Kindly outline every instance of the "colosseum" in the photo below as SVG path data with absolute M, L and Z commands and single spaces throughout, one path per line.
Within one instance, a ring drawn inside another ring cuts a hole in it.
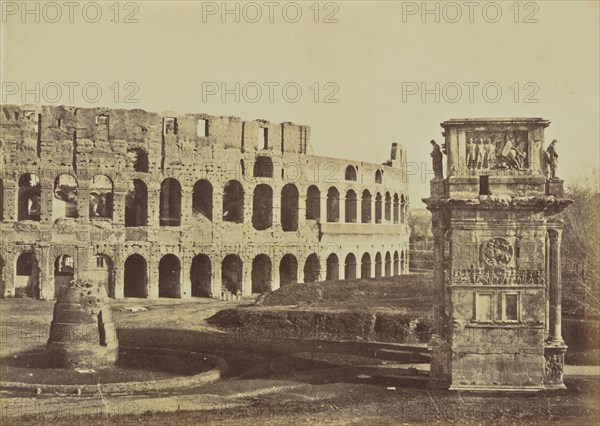
M 277 124 L 262 120 L 244 121 L 235 117 L 94 108 L 2 105 L 1 124 L 1 289 L 3 297 L 55 298 L 61 288 L 78 277 L 101 281 L 112 298 L 186 298 L 199 297 L 230 298 L 273 290 L 290 283 L 391 276 L 408 273 L 408 246 L 406 152 L 398 144 L 391 144 L 391 158 L 382 165 L 313 155 L 309 127 L 288 122 Z

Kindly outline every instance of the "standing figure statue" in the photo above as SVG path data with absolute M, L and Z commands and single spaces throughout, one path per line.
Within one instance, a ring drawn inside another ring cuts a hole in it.
M 555 144 L 559 142 L 555 138 L 550 144 L 546 150 L 545 154 L 546 158 L 546 174 L 549 179 L 556 178 L 557 169 L 558 155 L 555 148 Z
M 466 145 L 466 159 L 467 169 L 471 169 L 475 168 L 475 144 L 472 137 L 470 137 Z
M 476 163 L 476 168 L 479 169 L 483 169 L 484 159 L 485 154 L 484 143 L 483 138 L 479 137 L 477 141 L 476 150 L 476 156 L 477 160 Z
M 433 140 L 429 141 L 432 145 L 433 149 L 431 153 L 432 160 L 434 173 L 434 178 L 438 179 L 443 179 L 443 155 L 439 145 Z

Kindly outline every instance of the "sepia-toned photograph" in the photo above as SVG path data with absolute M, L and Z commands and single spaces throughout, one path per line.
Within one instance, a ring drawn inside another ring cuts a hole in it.
M 0 0 L 0 425 L 430 425 L 600 425 L 600 4 L 599 0 L 370 1 Z

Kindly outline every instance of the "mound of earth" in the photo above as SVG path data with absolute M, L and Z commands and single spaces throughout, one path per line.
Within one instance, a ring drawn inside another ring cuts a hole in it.
M 431 307 L 432 285 L 432 274 L 415 274 L 378 279 L 362 279 L 346 281 L 289 284 L 260 297 L 256 303 L 262 306 L 279 306 L 302 305 L 348 308 L 363 307 L 385 307 L 398 308 L 409 307 L 413 310 L 429 314 Z

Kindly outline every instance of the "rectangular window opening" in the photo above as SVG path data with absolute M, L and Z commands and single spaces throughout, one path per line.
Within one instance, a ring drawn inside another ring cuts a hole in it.
M 489 176 L 485 175 L 481 175 L 483 176 L 480 176 L 479 187 L 479 195 L 491 195 L 491 194 L 489 186 Z
M 504 293 L 503 302 L 503 321 L 519 321 L 519 295 L 516 293 Z
M 493 293 L 476 293 L 475 318 L 477 322 L 493 322 Z

